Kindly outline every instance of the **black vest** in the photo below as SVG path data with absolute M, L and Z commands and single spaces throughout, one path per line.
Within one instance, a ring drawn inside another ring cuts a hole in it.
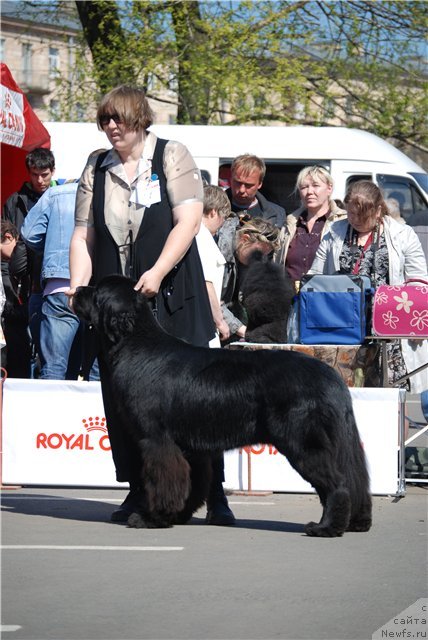
M 202 268 L 195 238 L 191 246 L 183 258 L 163 280 L 157 298 L 158 320 L 166 331 L 193 344 L 204 346 L 216 335 Z M 158 174 L 161 197 L 160 202 L 153 204 L 145 209 L 143 219 L 131 250 L 131 276 L 136 282 L 141 275 L 155 264 L 173 227 L 173 215 L 166 188 L 166 177 L 163 170 L 163 156 L 167 141 L 158 138 L 152 161 L 152 174 Z M 122 272 L 118 247 L 105 223 L 104 211 L 105 195 L 105 177 L 106 167 L 100 166 L 106 156 L 107 152 L 98 157 L 95 168 L 93 191 L 93 208 L 95 235 L 95 254 L 93 260 L 93 279 L 96 284 L 104 276 Z

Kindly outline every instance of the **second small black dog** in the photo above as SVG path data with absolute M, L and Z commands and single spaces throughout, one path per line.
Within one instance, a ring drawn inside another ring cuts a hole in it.
M 287 343 L 287 321 L 294 294 L 293 282 L 287 275 L 284 267 L 271 261 L 260 252 L 255 252 L 252 257 L 251 262 L 245 275 L 241 289 L 242 299 L 241 301 L 248 318 L 246 334 L 246 341 L 260 343 Z

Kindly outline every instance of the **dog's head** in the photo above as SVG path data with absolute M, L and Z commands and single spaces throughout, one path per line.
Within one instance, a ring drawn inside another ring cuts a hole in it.
M 242 301 L 248 315 L 249 325 L 252 329 L 271 322 L 283 319 L 287 320 L 294 293 L 292 282 L 286 273 L 284 267 L 269 260 L 260 254 L 259 256 L 255 255 L 249 266 L 241 287 Z
M 97 331 L 111 343 L 115 344 L 125 337 L 130 335 L 134 331 L 138 318 L 146 312 L 151 318 L 151 312 L 144 296 L 135 290 L 133 281 L 126 277 L 118 275 L 105 276 L 96 287 L 87 286 L 78 287 L 73 299 L 73 309 L 77 316 L 82 320 L 95 327 Z

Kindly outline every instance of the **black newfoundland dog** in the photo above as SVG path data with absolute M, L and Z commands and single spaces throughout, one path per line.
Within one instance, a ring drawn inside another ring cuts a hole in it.
M 128 525 L 132 527 L 165 527 L 188 520 L 194 511 L 202 505 L 206 495 L 206 455 L 258 443 L 271 443 L 316 490 L 323 506 L 322 521 L 308 523 L 304 529 L 309 536 L 339 537 L 346 531 L 367 531 L 371 525 L 371 499 L 365 457 L 359 438 L 348 388 L 332 368 L 318 360 L 295 352 L 262 350 L 255 352 L 193 347 L 167 334 L 158 324 L 145 297 L 134 290 L 132 281 L 122 276 L 108 276 L 95 288 L 79 287 L 74 299 L 74 309 L 78 316 L 95 327 L 100 335 L 103 356 L 107 363 L 114 400 L 125 429 L 129 429 L 141 454 L 142 493 L 139 508 L 129 517 Z

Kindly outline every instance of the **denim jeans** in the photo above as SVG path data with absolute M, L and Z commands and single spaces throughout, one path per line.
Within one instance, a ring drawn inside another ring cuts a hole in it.
M 36 351 L 39 352 L 40 348 L 40 325 L 42 317 L 42 307 L 44 299 L 41 293 L 32 293 L 29 298 L 28 307 L 29 327 L 31 339 L 32 342 L 35 346 Z
M 82 355 L 82 348 L 80 322 L 76 315 L 71 310 L 68 305 L 68 300 L 64 293 L 56 293 L 43 297 L 42 316 L 40 324 L 40 350 L 39 354 L 41 363 L 40 379 L 77 379 L 80 370 Z

